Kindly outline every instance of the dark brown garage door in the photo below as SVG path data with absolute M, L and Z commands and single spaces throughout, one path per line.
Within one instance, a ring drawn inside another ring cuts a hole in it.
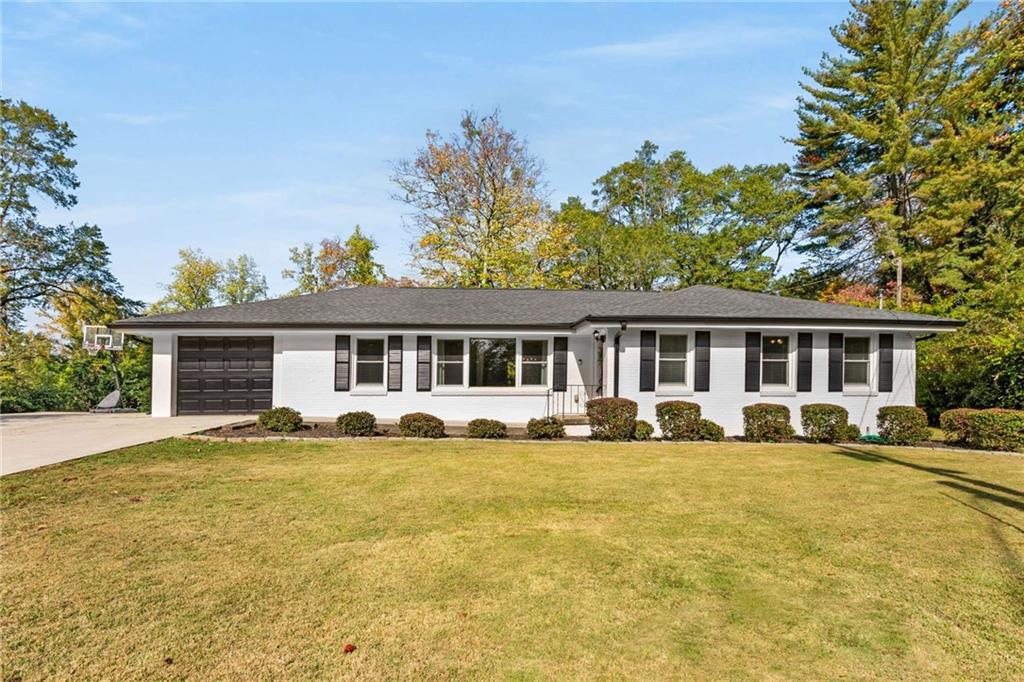
M 179 337 L 177 361 L 177 414 L 255 413 L 270 408 L 272 403 L 273 337 Z

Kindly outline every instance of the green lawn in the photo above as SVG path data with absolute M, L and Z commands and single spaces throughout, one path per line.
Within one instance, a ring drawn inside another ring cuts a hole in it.
M 789 445 L 406 442 L 209 443 L 169 441 L 0 479 L 3 507 L 0 630 L 3 680 L 69 679 L 550 678 L 971 678 L 1024 679 L 1024 457 L 890 448 Z

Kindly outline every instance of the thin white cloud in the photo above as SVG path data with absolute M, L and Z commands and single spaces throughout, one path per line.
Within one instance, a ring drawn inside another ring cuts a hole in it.
M 806 34 L 806 30 L 790 26 L 755 25 L 751 23 L 723 22 L 689 27 L 670 33 L 642 40 L 602 44 L 569 50 L 568 54 L 576 56 L 626 60 L 675 60 L 706 56 L 719 56 L 783 44 Z
M 135 113 L 112 112 L 101 115 L 107 120 L 132 126 L 143 127 L 151 126 L 174 121 L 182 120 L 188 117 L 186 114 L 173 112 L 163 113 L 151 113 L 141 114 Z
M 92 50 L 128 49 L 136 46 L 139 35 L 147 26 L 145 21 L 112 3 L 80 3 L 44 4 L 26 3 L 18 8 L 17 14 L 9 13 L 2 27 L 3 37 L 8 40 L 29 42 L 52 41 Z

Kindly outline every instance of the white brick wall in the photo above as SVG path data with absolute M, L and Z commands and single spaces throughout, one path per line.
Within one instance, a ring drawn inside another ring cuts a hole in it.
M 408 412 L 425 411 L 452 422 L 464 422 L 477 417 L 490 417 L 515 425 L 546 413 L 546 391 L 542 388 L 525 390 L 475 389 L 452 392 L 416 390 L 416 333 L 403 333 L 403 391 L 367 392 L 354 385 L 347 393 L 334 391 L 334 338 L 338 334 L 358 335 L 376 335 L 372 332 L 342 329 L 310 332 L 287 331 L 275 334 L 273 385 L 273 404 L 294 407 L 307 417 L 331 419 L 346 411 L 367 410 L 382 419 L 395 419 Z M 913 333 L 894 331 L 894 372 L 892 393 L 847 394 L 827 391 L 829 328 L 814 332 L 812 392 L 769 394 L 744 392 L 745 332 L 792 333 L 792 344 L 795 349 L 797 330 L 742 328 L 711 329 L 711 372 L 709 392 L 639 392 L 640 325 L 623 332 L 620 360 L 620 395 L 638 402 L 640 417 L 656 425 L 655 403 L 676 398 L 700 403 L 704 416 L 722 425 L 730 436 L 742 433 L 742 407 L 756 402 L 780 403 L 790 407 L 794 427 L 799 431 L 799 405 L 811 402 L 826 402 L 842 405 L 849 411 L 851 421 L 866 431 L 875 432 L 877 409 L 884 405 L 915 404 L 915 356 Z M 170 416 L 174 410 L 174 335 L 170 332 L 153 333 L 153 416 Z M 594 384 L 596 367 L 593 328 L 585 328 L 570 337 L 567 384 Z M 611 395 L 614 358 L 613 340 L 617 327 L 606 328 L 605 395 Z M 700 328 L 642 327 L 663 332 L 692 334 Z M 847 332 L 871 336 L 873 352 L 877 347 L 877 332 Z M 234 335 L 261 335 L 259 330 L 235 330 Z M 877 366 L 873 358 L 870 374 L 877 380 Z M 206 334 L 221 335 L 213 329 Z
M 905 332 L 894 331 L 893 368 L 893 389 L 892 393 L 848 394 L 828 391 L 828 331 L 813 331 L 812 391 L 798 393 L 794 391 L 773 393 L 745 392 L 745 332 L 760 331 L 764 334 L 793 333 L 792 346 L 796 343 L 796 330 L 752 329 L 711 329 L 710 391 L 677 395 L 639 391 L 640 328 L 632 328 L 623 333 L 620 363 L 620 396 L 634 400 L 638 403 L 639 416 L 657 426 L 655 415 L 655 404 L 665 400 L 679 399 L 699 403 L 702 408 L 702 416 L 723 426 L 728 436 L 742 434 L 742 407 L 758 402 L 782 403 L 790 408 L 793 426 L 800 433 L 800 405 L 821 402 L 841 405 L 849 411 L 851 423 L 859 425 L 863 432 L 876 432 L 876 417 L 878 408 L 885 405 L 915 405 L 915 352 L 913 335 Z M 877 347 L 877 332 L 849 332 L 854 335 L 871 337 L 873 350 Z M 871 373 L 877 382 L 877 366 L 872 353 Z M 698 329 L 674 329 L 670 333 L 692 333 Z

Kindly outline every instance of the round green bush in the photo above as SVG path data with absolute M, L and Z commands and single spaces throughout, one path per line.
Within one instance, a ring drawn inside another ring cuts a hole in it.
M 343 435 L 352 436 L 373 436 L 376 428 L 376 420 L 374 414 L 364 411 L 355 411 L 342 414 L 336 419 L 336 426 Z
M 507 427 L 503 422 L 496 420 L 481 418 L 470 420 L 467 425 L 467 435 L 469 438 L 492 439 L 502 439 L 507 437 Z
M 633 439 L 637 441 L 648 441 L 653 437 L 654 431 L 653 425 L 646 421 L 637 419 L 635 425 Z
M 830 443 L 842 440 L 847 432 L 849 415 L 846 409 L 837 405 L 820 403 L 801 405 L 801 423 L 804 437 L 813 442 Z
M 656 415 L 662 434 L 663 439 L 676 441 L 689 440 L 700 440 L 695 437 L 696 426 L 701 417 L 701 406 L 696 403 L 678 400 L 659 402 L 655 407 Z
M 861 436 L 861 431 L 858 425 L 850 423 L 844 427 L 841 440 L 846 441 L 857 441 Z
M 635 432 L 638 407 L 636 402 L 623 398 L 610 397 L 590 400 L 585 404 L 592 437 L 597 440 L 614 441 L 623 441 L 630 440 Z
M 551 417 L 536 418 L 530 419 L 527 424 L 527 434 L 530 439 L 541 440 L 563 439 L 566 435 L 564 423 L 558 417 L 550 416 Z
M 886 406 L 879 409 L 877 416 L 878 432 L 880 436 L 889 442 L 898 445 L 914 445 L 927 439 L 929 435 L 927 415 L 921 408 L 914 406 Z
M 302 424 L 302 418 L 300 412 L 288 407 L 276 407 L 263 411 L 258 417 L 257 422 L 260 427 L 274 432 L 287 433 L 293 432 L 299 429 Z
M 702 418 L 698 420 L 694 428 L 692 440 L 703 441 L 720 441 L 724 440 L 725 435 L 723 427 L 710 420 Z
M 446 438 L 443 421 L 438 417 L 422 412 L 416 412 L 403 415 L 399 420 L 398 425 L 400 435 L 404 437 L 435 438 Z
M 767 403 L 757 403 L 743 407 L 744 425 L 744 436 L 746 440 L 753 442 L 780 442 L 792 437 L 795 433 L 790 421 L 790 409 L 783 405 Z
M 978 410 L 970 408 L 958 408 L 943 411 L 939 417 L 939 422 L 940 426 L 944 432 L 946 441 L 954 443 L 964 443 L 967 439 L 967 417 L 972 414 L 977 412 Z
M 983 449 L 1011 451 L 1024 449 L 1024 410 L 1014 410 L 995 408 L 973 412 L 966 417 L 967 426 L 965 442 L 972 447 Z

